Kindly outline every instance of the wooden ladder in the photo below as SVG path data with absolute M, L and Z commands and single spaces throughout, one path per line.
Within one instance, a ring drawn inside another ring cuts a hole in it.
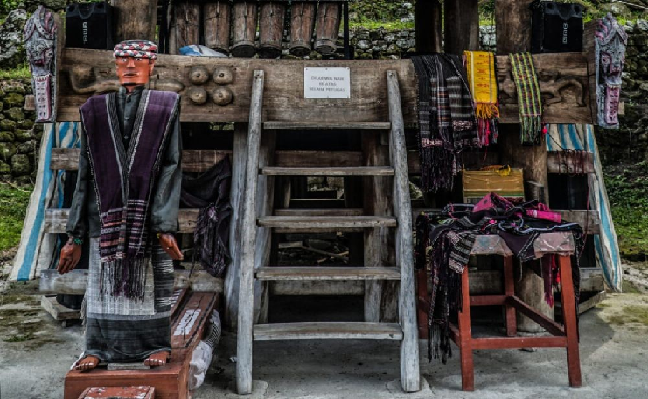
M 252 393 L 253 340 L 331 339 L 401 340 L 401 384 L 404 392 L 414 392 L 420 389 L 418 334 L 416 321 L 412 219 L 409 189 L 407 156 L 398 75 L 393 69 L 386 72 L 390 122 L 340 123 L 294 122 L 262 122 L 264 71 L 254 70 L 247 141 L 247 156 L 241 229 L 241 246 L 237 357 L 237 388 L 239 395 Z M 254 279 L 266 281 L 296 280 L 307 281 L 360 280 L 365 281 L 388 280 L 400 280 L 399 323 L 360 322 L 324 322 L 261 324 L 254 325 Z M 257 181 L 259 174 L 271 176 L 394 176 L 393 197 L 395 217 L 373 216 L 268 216 L 257 218 Z M 378 267 L 371 265 L 364 267 L 261 267 L 255 271 L 255 245 L 258 227 L 292 230 L 340 231 L 346 229 L 390 227 L 396 230 L 396 262 L 401 267 Z M 259 166 L 259 155 L 262 129 L 272 130 L 341 129 L 390 130 L 389 142 L 390 166 L 336 167 L 332 168 L 296 168 Z

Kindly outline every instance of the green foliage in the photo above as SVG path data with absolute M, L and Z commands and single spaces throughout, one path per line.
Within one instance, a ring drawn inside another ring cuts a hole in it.
M 21 188 L 13 186 L 7 183 L 0 183 L 0 251 L 7 250 L 18 245 L 19 243 L 27 207 L 32 189 L 31 187 L 25 188 Z
M 605 178 L 606 186 L 611 205 L 612 214 L 619 242 L 621 252 L 623 256 L 637 257 L 648 253 L 648 197 L 646 193 L 648 189 L 648 162 L 642 162 L 635 165 L 629 166 L 621 171 L 607 172 Z
M 5 69 L 0 69 L 0 80 L 13 79 L 18 79 L 29 78 L 31 75 L 29 66 L 26 64 L 13 69 L 3 70 Z
M 350 28 L 353 29 L 358 28 L 362 28 L 370 30 L 375 30 L 381 28 L 383 28 L 388 31 L 401 30 L 405 30 L 414 29 L 414 22 L 389 21 L 379 21 L 364 20 L 360 21 L 354 21 L 350 22 Z

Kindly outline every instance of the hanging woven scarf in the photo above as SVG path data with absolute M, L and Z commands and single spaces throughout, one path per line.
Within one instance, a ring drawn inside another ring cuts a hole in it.
M 480 51 L 465 51 L 464 56 L 470 90 L 475 107 L 475 112 L 477 120 L 477 128 L 480 145 L 485 146 L 497 143 L 498 133 L 498 118 L 499 118 L 497 77 L 495 69 L 495 58 L 493 53 Z
M 445 54 L 412 57 L 419 83 L 419 134 L 418 139 L 421 163 L 422 189 L 426 192 L 435 192 L 441 189 L 452 190 L 456 171 L 456 155 L 465 148 L 479 145 L 477 134 L 472 101 L 467 84 L 467 80 L 460 57 Z
M 519 116 L 521 125 L 520 140 L 522 145 L 539 145 L 541 142 L 541 137 L 543 130 L 541 121 L 542 109 L 540 90 L 536 73 L 534 67 L 532 57 L 530 53 L 518 53 L 509 55 L 512 66 L 512 73 L 517 91 L 519 107 Z
M 92 170 L 100 215 L 101 230 L 100 241 L 101 269 L 101 292 L 132 298 L 143 298 L 146 281 L 145 266 L 151 257 L 148 233 L 149 217 L 149 207 L 167 137 L 178 111 L 179 97 L 176 93 L 144 90 L 140 102 L 129 148 L 124 148 L 117 115 L 115 93 L 93 96 L 80 108 L 83 130 L 87 136 L 89 160 Z

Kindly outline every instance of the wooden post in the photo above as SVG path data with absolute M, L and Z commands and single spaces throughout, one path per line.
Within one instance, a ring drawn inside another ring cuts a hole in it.
M 192 3 L 184 1 L 175 3 L 172 19 L 169 40 L 169 54 L 179 54 L 179 49 L 188 45 L 199 45 L 199 29 L 200 7 L 198 3 Z
M 290 53 L 295 56 L 302 57 L 311 53 L 311 42 L 315 21 L 317 3 L 301 1 L 302 2 L 292 2 L 291 7 L 291 16 Z
M 232 166 L 232 176 L 230 196 L 230 203 L 233 208 L 230 231 L 229 246 L 231 258 L 231 262 L 228 267 L 225 279 L 225 309 L 226 327 L 231 330 L 236 330 L 238 323 L 238 308 L 240 281 L 241 237 L 243 213 L 243 200 L 242 195 L 245 185 L 245 178 L 247 155 L 247 133 L 248 129 L 247 124 L 241 123 L 234 124 Z
M 284 21 L 286 9 L 284 3 L 278 2 L 267 2 L 261 3 L 259 25 L 259 58 L 276 58 L 280 56 L 282 51 L 282 43 L 284 27 Z
M 530 50 L 531 36 L 531 19 L 530 0 L 496 0 L 495 7 L 495 14 L 497 30 L 497 50 L 499 54 L 506 55 L 510 53 L 523 52 Z M 520 167 L 524 169 L 525 180 L 533 180 L 545 186 L 545 198 L 547 198 L 547 152 L 545 138 L 538 146 L 521 146 L 520 141 L 520 124 L 501 124 L 499 132 L 499 140 L 501 151 L 502 163 L 509 164 L 513 167 Z M 544 286 L 542 278 L 533 273 L 529 268 L 525 268 L 520 280 L 516 284 L 516 290 L 519 297 L 524 301 L 547 317 L 552 318 L 553 310 L 544 299 Z M 518 312 L 518 329 L 527 332 L 539 332 L 544 330 L 530 319 Z
M 230 27 L 231 19 L 231 5 L 229 0 L 222 1 L 207 2 L 204 6 L 204 13 L 203 18 L 204 22 L 205 42 L 206 46 L 217 51 L 227 54 L 229 51 Z
M 391 177 L 384 177 L 375 176 L 364 178 L 363 184 L 364 192 L 364 215 L 389 216 L 393 214 L 390 198 L 386 195 L 392 188 Z M 371 229 L 367 229 L 364 234 L 364 265 L 369 267 L 386 266 L 387 259 L 389 229 L 384 226 Z M 362 143 L 365 166 L 383 166 L 389 164 L 389 157 L 388 148 L 380 144 L 380 132 L 369 131 L 362 134 Z M 381 322 L 381 302 L 383 286 L 392 282 L 376 281 L 365 281 L 365 322 Z
M 243 207 L 242 230 L 240 246 L 242 247 L 240 277 L 237 349 L 237 390 L 239 394 L 250 394 L 252 390 L 253 342 L 254 285 L 254 264 L 255 260 L 257 227 L 256 222 L 256 203 L 259 152 L 261 139 L 264 74 L 263 70 L 255 70 L 251 98 L 248 138 L 245 189 Z
M 317 10 L 316 38 L 315 49 L 323 55 L 329 55 L 335 52 L 337 48 L 336 42 L 338 35 L 340 23 L 342 6 L 340 2 L 331 2 L 321 1 Z
M 462 55 L 464 50 L 479 50 L 479 25 L 478 0 L 454 0 L 445 2 L 444 29 L 444 51 L 447 53 Z
M 256 217 L 271 216 L 273 212 L 275 177 L 258 174 L 257 182 Z M 256 238 L 256 243 L 254 267 L 256 271 L 259 267 L 268 266 L 271 253 L 271 242 L 272 232 L 270 228 L 264 227 L 258 227 Z M 269 304 L 269 298 L 268 283 L 256 280 L 254 293 L 255 299 L 255 316 L 254 318 L 256 323 L 267 323 Z M 273 164 L 276 140 L 276 131 L 265 131 L 261 139 L 258 163 L 259 168 Z
M 438 0 L 428 0 L 426 1 L 417 1 L 415 8 L 416 49 L 418 54 L 426 54 L 442 51 L 442 3 Z
M 123 40 L 139 39 L 155 41 L 156 37 L 157 13 L 157 1 L 151 0 L 114 0 L 112 3 L 116 10 L 116 17 L 115 42 L 117 43 Z
M 413 230 L 409 189 L 407 153 L 404 132 L 404 125 L 397 71 L 389 70 L 387 74 L 388 103 L 391 124 L 390 147 L 390 154 L 395 173 L 393 195 L 394 211 L 398 221 L 398 226 L 396 232 L 396 246 L 397 260 L 401 269 L 401 285 L 399 302 L 400 308 L 400 324 L 403 331 L 403 339 L 401 343 L 401 381 L 402 389 L 406 392 L 415 392 L 420 390 L 420 378 L 418 336 L 416 320 L 413 241 L 412 234 Z
M 257 21 L 257 1 L 236 1 L 233 6 L 233 14 L 232 18 L 233 22 L 232 33 L 232 46 L 231 51 L 233 56 L 238 57 L 252 57 L 255 53 L 254 41 L 255 41 Z

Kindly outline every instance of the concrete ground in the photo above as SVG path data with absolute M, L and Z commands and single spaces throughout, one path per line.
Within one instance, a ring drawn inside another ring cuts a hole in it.
M 429 363 L 423 357 L 427 349 L 422 345 L 421 373 L 424 378 L 424 390 L 414 394 L 403 394 L 399 388 L 399 344 L 392 341 L 331 341 L 263 342 L 255 344 L 255 393 L 248 398 L 331 398 L 437 398 L 521 399 L 526 398 L 597 398 L 640 399 L 648 396 L 648 294 L 611 294 L 607 300 L 580 318 L 581 352 L 584 387 L 579 389 L 568 388 L 565 349 L 542 349 L 532 352 L 516 350 L 475 351 L 476 392 L 462 392 L 458 353 L 445 366 L 436 361 Z M 0 295 L 0 399 L 60 399 L 63 395 L 63 380 L 66 372 L 83 348 L 82 328 L 78 325 L 64 328 L 41 310 L 32 286 L 14 287 Z M 235 340 L 233 334 L 225 334 L 219 349 L 219 358 L 212 364 L 203 386 L 194 393 L 194 399 L 221 398 L 236 398 L 231 389 L 235 373 Z

